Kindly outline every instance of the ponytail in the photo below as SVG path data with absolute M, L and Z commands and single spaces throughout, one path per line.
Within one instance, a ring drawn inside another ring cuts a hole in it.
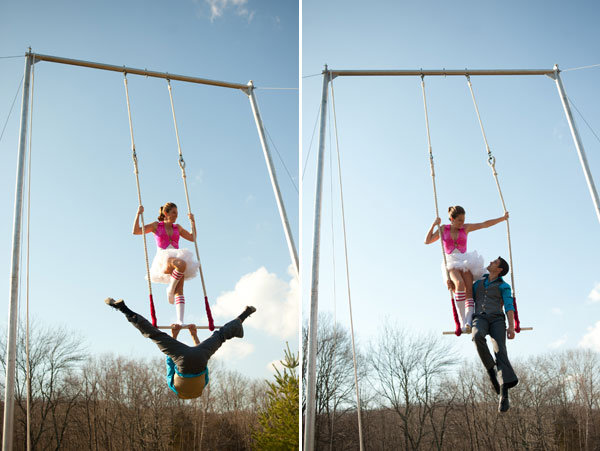
M 177 208 L 176 204 L 175 204 L 171 202 L 167 202 L 165 205 L 161 206 L 159 212 L 158 221 L 163 221 L 165 217 L 165 213 L 167 213 L 173 208 Z

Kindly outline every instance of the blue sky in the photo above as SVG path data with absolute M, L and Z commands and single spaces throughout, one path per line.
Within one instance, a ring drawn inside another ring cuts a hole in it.
M 510 217 L 516 289 L 522 326 L 533 326 L 535 331 L 521 334 L 509 344 L 509 355 L 519 358 L 583 345 L 600 351 L 600 278 L 598 222 L 554 81 L 545 77 L 471 77 Z M 363 346 L 375 337 L 385 320 L 410 330 L 438 333 L 454 329 L 449 298 L 442 280 L 440 244 L 424 246 L 425 234 L 435 217 L 420 80 L 416 77 L 394 78 L 338 77 L 334 84 L 342 167 L 355 333 Z M 308 154 L 322 91 L 321 72 L 325 63 L 335 69 L 377 69 L 552 68 L 556 62 L 562 70 L 600 63 L 600 34 L 596 22 L 600 7 L 592 1 L 474 2 L 353 2 L 305 0 L 303 6 L 302 93 L 302 165 L 307 164 L 302 186 L 303 272 L 310 275 L 318 130 Z M 458 203 L 467 209 L 467 222 L 480 222 L 503 214 L 465 77 L 430 77 L 425 79 L 441 216 L 447 224 L 447 207 Z M 344 270 L 339 193 L 331 202 L 329 156 L 325 154 L 319 311 L 334 313 L 338 321 L 349 326 Z M 561 73 L 568 94 L 597 134 L 600 127 L 600 67 Z M 469 250 L 477 250 L 488 261 L 508 254 L 505 223 L 469 235 Z M 595 182 L 600 184 L 600 144 L 574 110 Z M 470 339 L 447 338 L 454 341 L 460 356 L 477 359 Z M 310 276 L 302 279 L 303 318 L 308 318 Z M 332 252 L 332 218 L 336 249 Z M 334 255 L 337 275 L 333 278 Z
M 140 336 L 125 320 L 102 303 L 105 297 L 123 298 L 135 309 L 149 317 L 148 299 L 142 239 L 130 234 L 138 202 L 131 158 L 129 131 L 122 74 L 44 62 L 35 65 L 31 239 L 31 312 L 37 321 L 78 331 L 94 354 L 109 352 L 130 356 L 158 356 L 155 346 Z M 0 8 L 0 56 L 23 55 L 29 46 L 38 53 L 242 83 L 253 80 L 264 123 L 276 147 L 271 147 L 290 221 L 298 241 L 298 91 L 259 89 L 274 87 L 298 88 L 298 6 L 296 2 L 216 1 L 189 1 L 175 2 L 4 2 Z M 251 377 L 270 377 L 269 363 L 282 358 L 286 340 L 292 349 L 298 349 L 298 281 L 289 272 L 290 258 L 248 98 L 241 91 L 172 82 L 192 207 L 198 224 L 200 256 L 217 325 L 237 315 L 246 304 L 255 304 L 259 311 L 246 323 L 246 338 L 228 344 L 217 353 L 227 366 Z M 129 87 L 146 222 L 153 222 L 161 205 L 169 200 L 179 205 L 179 223 L 189 228 L 166 81 L 129 75 Z M 0 226 L 0 266 L 5 274 L 8 294 L 20 94 L 0 145 L 3 162 L 0 169 L 1 201 L 7 210 L 6 219 Z M 24 58 L 0 59 L 0 116 L 4 122 L 23 73 Z M 206 324 L 200 279 L 186 283 L 186 321 Z M 175 320 L 174 308 L 167 304 L 163 285 L 153 285 L 159 323 L 169 323 Z M 7 295 L 0 300 L 0 310 L 8 311 Z M 154 240 L 149 236 L 150 259 L 155 254 Z M 183 244 L 193 250 L 192 242 Z

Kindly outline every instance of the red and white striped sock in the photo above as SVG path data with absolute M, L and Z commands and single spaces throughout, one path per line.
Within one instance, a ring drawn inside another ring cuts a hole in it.
M 465 304 L 466 292 L 464 291 L 456 291 L 454 294 L 455 303 L 459 314 L 459 318 L 461 322 L 461 326 L 462 324 L 464 327 L 465 321 Z
M 472 326 L 472 320 L 474 312 L 474 300 L 471 298 L 467 298 L 465 304 L 466 309 L 465 314 L 465 324 Z
M 167 288 L 167 294 L 169 303 L 173 304 L 174 302 L 174 292 L 179 280 L 181 280 L 184 275 L 184 274 L 174 269 L 170 276 L 170 280 L 169 284 Z
M 176 295 L 175 298 L 175 303 L 177 319 L 178 324 L 184 324 L 183 322 L 184 318 L 185 302 L 184 295 L 182 294 L 180 295 Z

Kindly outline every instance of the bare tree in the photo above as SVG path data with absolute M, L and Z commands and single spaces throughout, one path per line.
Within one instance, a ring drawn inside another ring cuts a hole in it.
M 56 448 L 60 448 L 76 402 L 80 389 L 74 378 L 85 357 L 85 347 L 80 337 L 62 328 L 41 327 L 34 321 L 30 326 L 30 345 L 29 354 L 32 402 L 31 407 L 31 437 L 32 447 L 38 447 L 42 441 L 51 441 Z M 26 389 L 27 385 L 26 367 L 27 363 L 25 327 L 18 327 L 15 384 L 15 399 L 20 414 L 17 419 L 22 431 L 19 438 L 26 441 L 27 415 Z M 5 354 L 0 357 L 3 374 L 6 370 Z M 5 348 L 5 333 L 1 333 L 0 347 Z
M 351 339 L 349 331 L 338 324 L 334 324 L 330 315 L 320 313 L 318 322 L 317 343 L 316 406 L 316 422 L 315 433 L 316 441 L 325 443 L 332 450 L 336 431 L 336 419 L 346 411 L 356 409 L 354 373 L 354 368 Z M 308 339 L 308 329 L 306 325 L 303 329 L 303 387 L 306 387 L 306 367 Z M 359 381 L 365 376 L 367 368 L 366 362 L 357 351 L 357 365 Z M 305 394 L 303 391 L 303 412 L 306 404 Z M 341 435 L 347 432 L 340 430 Z M 359 439 L 353 436 L 355 442 Z
M 385 403 L 398 415 L 403 436 L 402 446 L 406 449 L 417 449 L 423 445 L 423 441 L 427 440 L 426 446 L 441 449 L 445 432 L 448 410 L 454 398 L 447 399 L 441 384 L 443 378 L 457 363 L 452 357 L 452 348 L 448 342 L 434 336 L 413 335 L 387 324 L 382 329 L 374 344 L 369 349 L 369 361 L 375 375 L 374 387 Z M 437 416 L 441 409 L 442 417 Z

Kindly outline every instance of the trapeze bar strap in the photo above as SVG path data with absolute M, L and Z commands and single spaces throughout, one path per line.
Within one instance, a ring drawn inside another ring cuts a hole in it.
M 172 328 L 169 324 L 168 326 L 164 325 L 166 326 L 155 326 L 159 329 L 166 329 L 171 330 Z M 208 330 L 210 329 L 209 326 L 196 326 L 196 329 L 204 329 Z M 183 324 L 185 325 L 181 325 L 181 329 L 190 329 L 190 325 L 188 324 Z M 223 326 L 213 326 L 216 328 L 220 328 Z
M 442 334 L 445 335 L 455 335 L 455 331 L 443 331 Z M 523 331 L 532 331 L 533 329 L 533 327 L 521 327 L 520 330 Z M 470 333 L 462 332 L 461 336 L 464 335 L 471 335 Z

